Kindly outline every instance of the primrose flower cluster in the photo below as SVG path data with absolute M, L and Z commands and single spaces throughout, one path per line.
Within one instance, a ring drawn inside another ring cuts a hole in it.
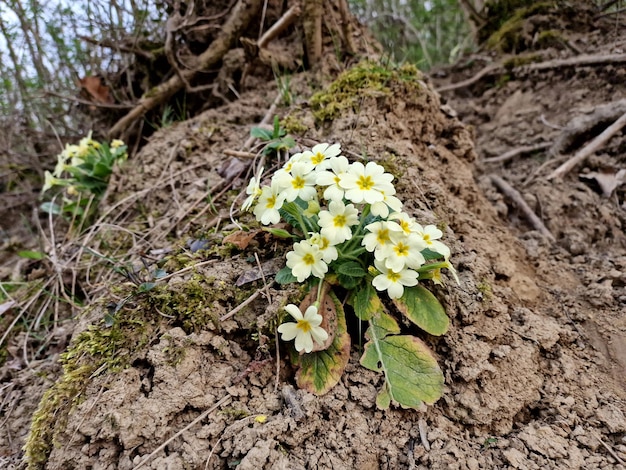
M 374 162 L 363 163 L 359 162 L 350 163 L 341 153 L 340 144 L 321 143 L 309 150 L 294 154 L 286 164 L 272 176 L 270 185 L 260 186 L 260 178 L 252 178 L 247 189 L 248 197 L 242 207 L 248 211 L 255 202 L 254 213 L 258 221 L 266 225 L 279 223 L 282 215 L 296 222 L 295 226 L 303 232 L 304 239 L 296 243 L 287 255 L 287 265 L 296 279 L 301 282 L 312 276 L 322 279 L 329 273 L 329 266 L 337 266 L 348 260 L 355 261 L 371 272 L 367 256 L 361 256 L 365 252 L 373 253 L 374 275 L 372 285 L 379 291 L 386 291 L 391 298 L 401 298 L 405 286 L 416 286 L 421 269 L 426 263 L 425 250 L 438 255 L 448 261 L 450 249 L 441 242 L 442 232 L 433 225 L 422 226 L 402 210 L 402 202 L 397 198 L 392 175 L 386 172 L 382 166 Z
M 67 193 L 71 196 L 85 190 L 96 193 L 101 189 L 106 187 L 105 179 L 111 174 L 113 165 L 117 161 L 124 161 L 127 157 L 127 148 L 124 142 L 116 139 L 112 141 L 110 145 L 102 144 L 92 139 L 90 131 L 87 137 L 80 140 L 78 144 L 67 144 L 65 148 L 57 157 L 57 163 L 53 171 L 45 171 L 45 180 L 42 193 L 47 191 L 56 186 L 67 187 Z M 64 179 L 63 174 L 69 175 Z M 96 184 L 101 182 L 105 184 Z
M 364 281 L 370 282 L 377 291 L 386 291 L 391 299 L 401 299 L 406 288 L 416 286 L 421 278 L 440 283 L 442 268 L 446 268 L 456 275 L 449 261 L 450 250 L 440 239 L 443 233 L 433 225 L 422 226 L 402 210 L 403 203 L 397 198 L 392 175 L 376 162 L 351 162 L 343 155 L 339 144 L 321 143 L 309 150 L 294 154 L 285 165 L 272 176 L 269 185 L 261 185 L 262 168 L 257 177 L 252 178 L 246 190 L 248 196 L 243 205 L 244 210 L 252 210 L 258 221 L 265 225 L 278 224 L 282 218 L 303 234 L 287 254 L 287 266 L 293 278 L 299 282 L 318 277 L 318 300 L 323 280 L 335 275 L 335 281 L 347 289 L 354 289 Z M 290 304 L 284 309 L 297 321 L 282 324 L 279 329 L 284 341 L 294 339 L 297 351 L 312 352 L 315 342 L 319 344 L 326 340 L 327 334 L 320 326 L 323 317 L 318 313 L 319 300 L 302 312 L 294 305 Z M 442 258 L 443 262 L 428 262 Z

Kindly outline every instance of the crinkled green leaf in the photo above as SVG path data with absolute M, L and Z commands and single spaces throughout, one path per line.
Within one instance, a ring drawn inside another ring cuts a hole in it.
M 348 290 L 352 290 L 356 288 L 361 282 L 361 279 L 350 276 L 349 276 L 342 274 L 338 274 L 337 279 L 339 283 L 344 289 Z
M 348 261 L 337 265 L 335 269 L 336 273 L 358 278 L 363 278 L 366 274 L 366 272 L 360 264 L 354 261 Z
M 296 381 L 299 387 L 318 395 L 322 395 L 328 392 L 332 387 L 338 383 L 348 362 L 350 354 L 350 336 L 347 332 L 345 314 L 341 303 L 331 290 L 328 294 L 331 298 L 335 306 L 337 317 L 337 329 L 334 341 L 326 350 L 314 352 L 293 357 L 295 363 L 299 364 L 299 369 L 296 374 Z
M 297 277 L 293 276 L 291 269 L 289 267 L 285 266 L 276 273 L 275 280 L 277 283 L 282 285 L 295 282 L 297 281 Z
M 432 293 L 422 286 L 419 285 L 415 287 L 405 288 L 403 296 L 398 299 L 393 299 L 394 304 L 409 320 L 431 335 L 439 336 L 447 332 L 449 325 L 449 319 L 443 307 L 437 299 Z
M 385 379 L 385 383 L 376 400 L 378 408 L 385 409 L 392 401 L 406 408 L 420 408 L 423 403 L 431 404 L 441 397 L 443 390 L 443 375 L 431 351 L 420 339 L 407 335 L 399 335 L 379 336 L 387 331 L 391 323 L 385 317 L 390 317 L 383 313 L 380 318 L 385 325 L 378 324 L 376 316 L 372 318 L 371 325 L 366 334 L 370 340 L 365 346 L 364 353 L 360 361 L 363 366 L 371 370 L 383 372 Z
M 374 315 L 383 311 L 382 303 L 376 291 L 367 278 L 366 280 L 360 288 L 356 290 L 350 299 L 350 304 L 353 308 L 357 317 L 363 321 L 368 321 Z

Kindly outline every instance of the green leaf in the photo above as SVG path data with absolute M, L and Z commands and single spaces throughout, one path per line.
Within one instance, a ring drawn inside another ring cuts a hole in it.
M 253 127 L 250 132 L 251 136 L 266 141 L 272 140 L 272 132 L 258 127 Z
M 383 314 L 379 317 L 373 317 L 366 334 L 369 340 L 360 361 L 363 366 L 371 370 L 384 373 L 385 383 L 376 400 L 377 406 L 382 409 L 386 409 L 392 401 L 404 407 L 417 409 L 421 407 L 423 403 L 431 404 L 441 397 L 443 390 L 443 375 L 431 351 L 420 339 L 407 335 L 388 335 L 390 326 L 397 325 L 393 319 L 388 314 Z
M 383 307 L 381 301 L 371 283 L 366 280 L 366 281 L 362 287 L 356 290 L 350 299 L 350 304 L 353 308 L 357 317 L 363 321 L 367 321 L 371 319 L 373 315 L 383 311 Z
M 348 276 L 360 278 L 364 277 L 367 273 L 360 264 L 354 261 L 348 261 L 338 265 L 335 269 L 336 274 L 342 274 Z
M 361 282 L 361 280 L 360 279 L 342 274 L 338 274 L 337 279 L 340 284 L 344 289 L 348 290 L 352 290 L 356 288 Z
M 333 343 L 325 350 L 302 355 L 295 358 L 300 367 L 296 375 L 296 381 L 299 387 L 318 395 L 322 395 L 328 392 L 332 387 L 338 383 L 348 362 L 350 355 L 350 336 L 347 332 L 345 313 L 341 303 L 330 290 L 328 294 L 332 299 L 337 313 L 337 330 Z
M 45 253 L 38 251 L 25 250 L 23 251 L 16 252 L 19 257 L 35 260 L 40 260 L 45 258 L 46 257 Z
M 427 248 L 423 250 L 422 249 L 421 254 L 424 256 L 425 260 L 435 260 L 442 259 L 445 257 L 444 256 Z
M 282 285 L 295 282 L 298 280 L 292 273 L 291 268 L 285 266 L 276 273 L 275 280 L 277 283 Z
M 160 279 L 168 275 L 167 271 L 161 268 L 157 268 L 153 273 L 153 278 L 156 279 Z
M 400 333 L 400 328 L 397 322 L 392 316 L 385 312 L 383 307 L 382 311 L 378 315 L 374 316 L 370 319 L 370 325 L 365 334 L 368 339 L 377 338 L 382 339 L 389 335 L 394 335 Z
M 156 283 L 152 282 L 144 282 L 138 286 L 138 290 L 136 291 L 139 293 L 144 293 L 149 291 L 153 289 L 156 285 Z
M 282 135 L 284 135 L 284 130 L 282 134 L 281 135 L 281 131 L 280 124 L 278 116 L 274 116 L 273 125 L 273 136 L 274 138 L 278 138 Z
M 431 335 L 439 336 L 447 332 L 449 325 L 449 319 L 443 307 L 437 299 L 432 293 L 422 286 L 419 285 L 415 287 L 405 288 L 403 296 L 398 299 L 393 299 L 394 304 L 409 320 Z
M 286 230 L 277 228 L 267 227 L 262 227 L 262 230 L 265 231 L 278 238 L 285 239 L 294 238 L 294 235 L 293 235 Z
M 45 202 L 40 205 L 40 209 L 44 212 L 55 215 L 58 215 L 62 214 L 62 207 L 58 204 L 50 202 Z

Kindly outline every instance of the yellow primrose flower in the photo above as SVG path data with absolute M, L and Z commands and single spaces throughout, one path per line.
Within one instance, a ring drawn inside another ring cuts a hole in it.
M 284 309 L 297 321 L 284 323 L 278 327 L 278 331 L 281 335 L 282 341 L 289 341 L 295 338 L 295 347 L 298 352 L 303 351 L 307 353 L 311 352 L 313 348 L 313 341 L 322 345 L 328 338 L 328 334 L 324 329 L 319 326 L 323 320 L 322 316 L 318 314 L 318 307 L 314 305 L 309 306 L 303 315 L 299 308 L 293 304 L 288 304 Z

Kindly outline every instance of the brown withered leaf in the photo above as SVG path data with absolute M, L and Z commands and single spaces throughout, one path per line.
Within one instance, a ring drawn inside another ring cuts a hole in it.
M 318 312 L 323 317 L 322 322 L 320 325 L 328 334 L 328 338 L 322 345 L 314 341 L 312 352 L 322 351 L 327 349 L 334 341 L 337 329 L 337 312 L 333 301 L 328 292 L 330 287 L 325 281 L 322 289 L 321 296 L 322 300 Z M 315 302 L 317 297 L 317 286 L 314 286 L 300 304 L 300 308 L 301 312 L 305 312 L 307 308 Z
M 232 233 L 223 238 L 222 244 L 229 243 L 235 245 L 238 249 L 242 250 L 246 249 L 252 240 L 261 230 L 255 230 L 248 232 L 240 230 Z
M 114 102 L 110 94 L 109 87 L 103 84 L 100 77 L 96 76 L 86 76 L 86 77 L 78 79 L 78 85 L 94 103 L 110 104 Z

